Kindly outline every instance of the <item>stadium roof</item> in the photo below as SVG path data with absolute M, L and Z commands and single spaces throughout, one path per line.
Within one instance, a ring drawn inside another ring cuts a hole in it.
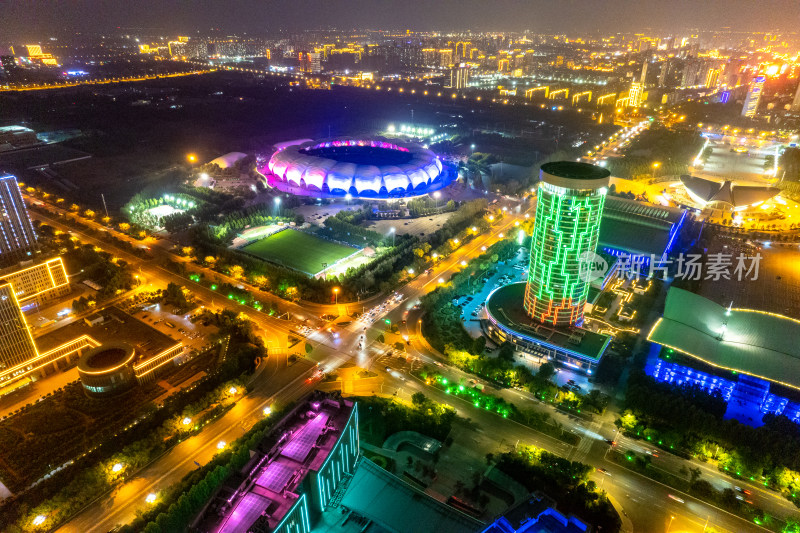
M 342 500 L 341 505 L 371 520 L 388 531 L 400 533 L 411 531 L 418 533 L 457 533 L 474 532 L 482 529 L 483 523 L 435 499 L 405 482 L 367 459 L 362 458 Z
M 741 309 L 728 309 L 699 295 L 673 287 L 668 292 L 664 314 L 655 325 L 648 336 L 648 340 L 686 354 L 712 366 L 758 377 L 770 381 L 800 389 L 800 321 L 780 315 L 755 310 Z
M 757 186 L 747 186 L 735 185 L 729 180 L 718 182 L 688 175 L 681 175 L 680 180 L 693 200 L 702 205 L 720 203 L 734 207 L 754 205 L 766 201 L 780 193 L 780 189 L 775 187 Z

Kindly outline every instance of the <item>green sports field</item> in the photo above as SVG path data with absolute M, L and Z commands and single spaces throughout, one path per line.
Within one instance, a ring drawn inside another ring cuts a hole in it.
M 288 229 L 252 243 L 242 248 L 243 251 L 255 256 L 308 274 L 313 275 L 323 270 L 323 262 L 329 266 L 343 258 L 351 255 L 357 251 L 355 248 L 338 244 L 292 229 Z

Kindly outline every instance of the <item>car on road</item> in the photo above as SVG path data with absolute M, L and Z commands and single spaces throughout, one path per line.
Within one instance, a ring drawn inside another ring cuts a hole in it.
M 668 494 L 668 497 L 673 500 L 683 504 L 686 502 L 681 498 L 672 494 Z

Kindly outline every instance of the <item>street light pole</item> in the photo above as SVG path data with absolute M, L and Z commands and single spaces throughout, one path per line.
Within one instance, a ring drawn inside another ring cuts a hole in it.
M 395 239 L 396 229 L 395 227 L 391 227 L 390 231 L 392 235 L 393 239 L 393 248 L 395 245 Z

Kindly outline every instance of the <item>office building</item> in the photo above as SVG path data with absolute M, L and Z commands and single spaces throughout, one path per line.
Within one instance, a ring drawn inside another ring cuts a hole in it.
M 752 81 L 749 87 L 741 114 L 741 116 L 751 118 L 755 117 L 756 115 L 766 77 L 762 75 L 763 76 L 756 76 Z
M 299 52 L 300 71 L 307 73 L 316 74 L 321 72 L 321 54 L 317 52 Z
M 584 163 L 562 161 L 547 163 L 542 166 L 537 198 L 536 216 L 533 231 L 529 271 L 524 302 L 524 307 L 528 315 L 538 322 L 560 326 L 570 326 L 578 324 L 582 321 L 589 283 L 580 276 L 579 269 L 587 254 L 595 251 L 598 242 L 600 223 L 609 181 L 610 172 L 600 167 Z
M 599 237 L 600 225 L 610 173 L 604 169 L 590 164 L 562 161 L 542 164 L 537 198 L 536 217 L 532 235 L 529 270 L 527 283 L 514 283 L 500 287 L 489 295 L 485 308 L 487 316 L 486 332 L 498 343 L 509 342 L 522 354 L 522 362 L 536 366 L 549 360 L 590 375 L 594 373 L 610 342 L 611 336 L 581 328 L 591 281 L 604 277 L 610 268 L 606 259 L 595 253 Z
M 9 283 L 13 285 L 18 300 L 23 310 L 65 295 L 70 292 L 68 277 L 61 258 L 58 257 L 33 266 L 10 272 L 6 274 L 0 273 L 0 283 Z
M 643 87 L 641 83 L 633 82 L 629 90 L 628 97 L 628 105 L 631 107 L 638 107 L 642 104 L 643 96 Z
M 16 297 L 12 284 L 6 283 L 0 286 L 0 388 L 3 382 L 25 371 L 24 363 L 36 358 L 38 354 L 33 338 Z
M 244 479 L 234 476 L 238 485 L 226 487 L 208 507 L 209 511 L 201 519 L 200 530 L 227 533 L 250 531 L 277 533 L 308 533 L 328 505 L 338 505 L 343 489 L 354 473 L 359 456 L 358 410 L 357 404 L 338 395 L 321 393 L 317 391 L 287 414 L 251 453 L 251 459 L 242 472 Z
M 36 235 L 31 221 L 28 215 L 24 201 L 18 184 L 14 176 L 6 175 L 0 177 L 0 262 L 10 263 L 26 259 L 33 255 L 36 249 Z

